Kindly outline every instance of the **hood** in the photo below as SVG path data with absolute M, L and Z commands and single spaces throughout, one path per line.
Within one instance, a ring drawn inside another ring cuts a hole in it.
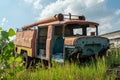
M 83 38 L 85 36 L 77 36 L 73 37 L 65 37 L 65 43 L 64 41 L 65 45 L 68 45 L 73 46 L 74 45 L 74 41 L 79 38 Z
M 81 40 L 81 39 L 84 40 L 88 40 L 89 42 L 89 38 L 91 40 L 92 39 L 96 40 L 96 38 L 99 42 L 99 39 L 103 39 L 108 40 L 107 38 L 103 37 L 90 36 L 77 36 L 73 37 L 65 37 L 65 43 L 64 41 L 65 45 L 69 45 L 74 46 L 76 41 Z

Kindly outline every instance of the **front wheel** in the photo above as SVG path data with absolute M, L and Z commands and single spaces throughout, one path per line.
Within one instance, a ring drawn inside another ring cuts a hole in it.
M 79 64 L 80 64 L 80 60 L 81 54 L 79 53 L 75 53 L 73 54 L 68 57 L 69 63 L 73 62 Z
M 28 69 L 30 65 L 30 58 L 28 56 L 26 52 L 25 51 L 22 55 L 22 58 L 24 62 L 23 66 L 24 65 L 26 69 Z
M 107 56 L 107 50 L 104 50 L 100 52 L 98 56 L 101 58 Z

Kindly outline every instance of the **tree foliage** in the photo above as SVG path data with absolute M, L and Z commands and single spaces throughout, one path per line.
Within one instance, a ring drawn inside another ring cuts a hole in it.
M 5 77 L 12 76 L 13 76 L 15 72 L 14 68 L 18 69 L 16 68 L 21 65 L 22 64 L 20 64 L 16 66 L 15 67 L 15 62 L 21 62 L 22 61 L 20 57 L 15 58 L 14 55 L 14 46 L 13 41 L 10 40 L 10 37 L 13 37 L 15 35 L 15 31 L 11 28 L 7 31 L 3 30 L 0 26 L 0 80 L 4 80 L 7 78 Z M 13 69 L 14 70 L 10 71 L 11 67 Z

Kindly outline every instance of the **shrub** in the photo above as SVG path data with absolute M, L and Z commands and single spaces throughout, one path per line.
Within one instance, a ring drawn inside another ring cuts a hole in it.
M 8 77 L 10 76 L 14 76 L 14 72 L 15 74 L 14 70 L 15 65 L 14 67 L 14 62 L 21 62 L 21 58 L 20 57 L 16 58 L 12 55 L 14 55 L 14 45 L 12 41 L 11 42 L 10 37 L 13 37 L 15 35 L 15 31 L 11 28 L 7 31 L 3 30 L 0 26 L 0 80 L 4 80 Z M 21 65 L 20 63 L 19 67 Z M 13 69 L 11 69 L 12 67 Z

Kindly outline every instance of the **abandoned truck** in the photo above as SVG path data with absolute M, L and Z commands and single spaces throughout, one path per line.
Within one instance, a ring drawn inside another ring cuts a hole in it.
M 30 64 L 33 60 L 39 59 L 43 61 L 44 63 L 48 65 L 51 64 L 52 59 L 53 60 L 57 62 L 64 63 L 66 60 L 71 61 L 72 59 L 80 62 L 81 57 L 82 58 L 96 55 L 96 54 L 101 56 L 106 54 L 107 49 L 108 51 L 109 45 L 109 41 L 107 38 L 101 37 L 98 36 L 98 26 L 99 24 L 95 22 L 87 21 L 85 20 L 85 16 L 82 16 L 72 15 L 69 13 L 68 15 L 59 13 L 61 14 L 56 14 L 56 15 L 50 18 L 45 19 L 28 25 L 25 25 L 21 30 L 17 30 L 16 35 L 16 37 L 14 41 L 15 47 L 15 51 L 17 54 L 21 54 L 26 65 L 26 68 L 28 68 Z

